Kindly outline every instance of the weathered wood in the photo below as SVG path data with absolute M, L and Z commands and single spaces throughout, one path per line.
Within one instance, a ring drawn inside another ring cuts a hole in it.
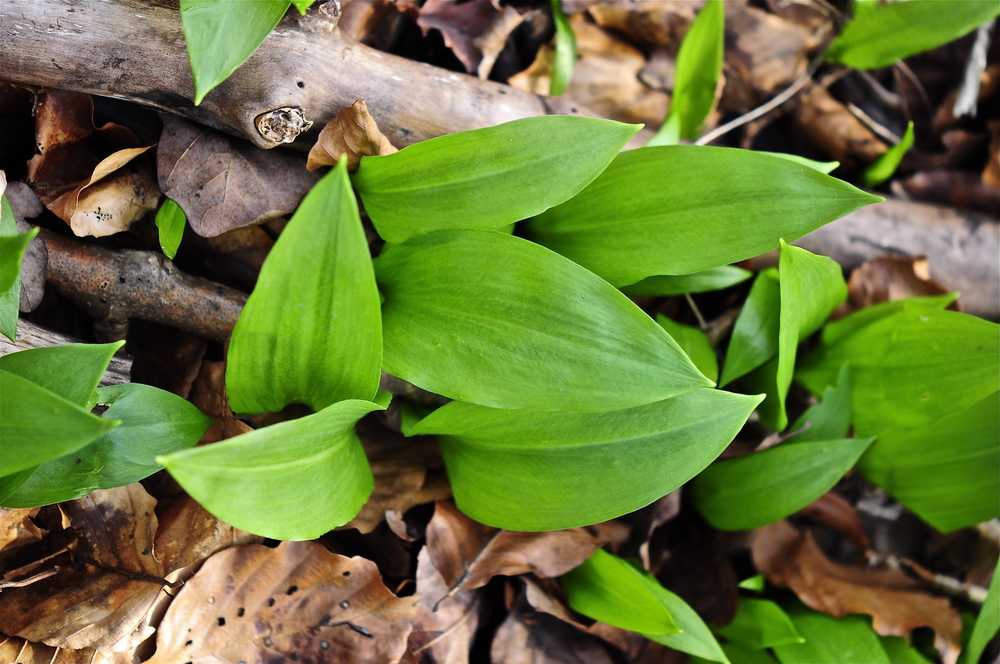
M 445 133 L 487 126 L 510 120 L 553 112 L 558 102 L 506 86 L 384 53 L 354 42 L 337 31 L 321 3 L 300 19 L 293 10 L 249 60 L 196 107 L 192 105 L 193 85 L 176 4 L 123 0 L 96 2 L 66 2 L 62 0 L 3 0 L 0 4 L 0 79 L 22 84 L 65 89 L 124 99 L 172 112 L 250 140 L 264 149 L 278 144 L 263 138 L 254 123 L 259 115 L 285 107 L 300 108 L 308 120 L 314 121 L 312 135 L 341 109 L 360 97 L 366 100 L 380 127 L 394 145 L 401 146 Z M 313 141 L 304 134 L 295 144 L 307 149 Z
M 78 343 L 78 340 L 66 336 L 43 328 L 29 321 L 22 319 L 17 322 L 17 336 L 16 341 L 12 342 L 0 334 L 0 356 L 19 351 L 37 348 L 41 348 L 71 343 Z M 132 359 L 121 353 L 112 358 L 107 370 L 101 380 L 101 385 L 105 386 L 130 382 Z

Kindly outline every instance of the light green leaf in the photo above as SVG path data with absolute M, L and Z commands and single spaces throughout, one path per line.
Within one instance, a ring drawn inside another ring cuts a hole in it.
M 411 145 L 391 155 L 362 158 L 353 181 L 378 232 L 386 241 L 396 243 L 414 236 L 442 229 L 494 229 L 537 214 L 572 198 L 603 171 L 640 126 L 586 117 L 552 115 L 518 120 L 491 127 L 446 135 Z
M 695 506 L 712 525 L 722 530 L 748 530 L 774 522 L 802 509 L 830 490 L 856 462 L 874 438 L 799 442 L 789 442 L 738 458 L 716 462 L 694 480 L 691 493 Z
M 1000 4 L 994 0 L 964 0 L 947 3 L 947 11 L 943 11 L 944 4 L 939 0 L 911 0 L 888 2 L 881 0 L 855 0 L 853 17 L 826 51 L 826 59 L 856 69 L 870 69 L 890 66 L 900 59 L 937 47 L 957 39 L 1000 14 Z
M 961 664 L 977 664 L 989 641 L 993 639 L 1000 630 L 1000 563 L 999 561 L 993 575 L 986 598 L 980 610 L 971 635 L 962 653 Z
M 230 341 L 226 379 L 229 401 L 235 412 L 253 413 L 280 410 L 290 403 L 305 403 L 317 411 L 345 398 L 371 399 L 376 394 L 380 375 L 382 344 L 378 294 L 368 247 L 346 171 L 346 164 L 343 160 L 312 188 L 268 255 L 255 288 L 241 314 Z
M 795 643 L 801 643 L 805 640 L 799 635 L 787 614 L 775 603 L 769 600 L 741 598 L 735 616 L 729 624 L 716 630 L 718 634 L 733 642 L 752 650 L 761 650 L 774 646 Z
M 862 206 L 883 200 L 836 179 L 789 160 L 755 152 L 730 148 L 681 145 L 630 150 L 620 154 L 599 177 L 574 198 L 542 214 L 524 228 L 532 238 L 579 263 L 619 286 L 633 284 L 649 276 L 692 273 L 743 260 L 775 248 L 780 237 L 790 241 Z
M 136 482 L 158 471 L 161 467 L 155 460 L 156 456 L 195 445 L 212 422 L 189 402 L 169 392 L 142 384 L 125 384 L 101 389 L 99 402 L 111 406 L 103 414 L 104 419 L 121 420 L 121 424 L 85 447 L 67 455 L 41 464 L 1 503 L 8 507 L 29 507 L 52 504 L 81 497 L 97 489 L 107 489 Z
M 648 146 L 677 144 L 678 139 L 692 140 L 697 137 L 705 120 L 714 106 L 717 86 L 722 70 L 724 39 L 725 8 L 722 0 L 708 0 L 698 13 L 684 37 L 677 55 L 675 81 L 668 118 Z
M 931 664 L 930 660 L 924 657 L 917 649 L 912 646 L 904 639 L 900 637 L 892 637 L 880 636 L 879 639 L 882 646 L 892 664 Z
M 762 574 L 757 574 L 741 581 L 738 585 L 739 588 L 755 592 L 763 592 L 765 585 L 765 580 Z
M 590 411 L 625 408 L 654 402 L 712 382 L 700 373 L 670 336 L 623 294 L 598 277 L 569 260 L 523 239 L 492 231 L 459 230 L 437 232 L 389 248 L 375 261 L 378 280 L 383 296 L 384 370 L 420 387 L 451 398 L 492 407 Z
M 870 324 L 902 311 L 935 311 L 945 309 L 958 299 L 958 293 L 952 292 L 940 295 L 916 297 L 879 303 L 857 311 L 843 318 L 829 323 L 823 328 L 821 337 L 824 344 L 832 344 L 841 339 L 857 332 L 862 328 Z
M 569 604 L 573 610 L 586 616 L 609 625 L 645 634 L 676 634 L 681 630 L 674 616 L 654 592 L 645 575 L 624 560 L 599 548 L 582 564 L 559 578 Z
M 248 59 L 280 21 L 290 5 L 289 0 L 255 0 L 251 2 L 240 2 L 213 0 L 180 0 L 181 20 L 194 81 L 195 91 L 194 105 L 198 106 L 208 93 L 227 78 Z
M 685 275 L 663 275 L 650 277 L 630 286 L 626 286 L 621 290 L 630 296 L 652 296 L 661 297 L 691 293 L 699 293 L 725 289 L 740 283 L 754 276 L 752 272 L 733 266 L 723 266 Z
M 76 343 L 18 351 L 0 357 L 0 369 L 20 376 L 52 392 L 73 403 L 89 410 L 97 403 L 97 387 L 115 353 L 125 344 L 124 340 L 105 344 L 82 344 Z
M 160 246 L 165 256 L 172 260 L 175 256 L 183 238 L 187 221 L 184 211 L 174 200 L 167 198 L 158 210 L 155 218 Z
M 678 323 L 658 313 L 656 320 L 671 336 L 685 352 L 699 370 L 713 382 L 718 379 L 718 364 L 716 354 L 707 335 L 698 327 Z
M 660 585 L 652 575 L 643 574 L 653 592 L 670 612 L 676 621 L 681 630 L 678 634 L 655 635 L 644 635 L 652 640 L 673 649 L 716 662 L 730 664 L 727 656 L 714 637 L 710 629 L 692 608 L 680 597 Z
M 776 660 L 766 651 L 759 651 L 749 650 L 732 643 L 723 643 L 721 646 L 723 651 L 729 659 L 732 664 L 777 664 Z M 698 658 L 692 658 L 692 664 L 703 664 L 709 660 Z
M 879 637 L 872 629 L 868 620 L 860 616 L 848 616 L 838 619 L 817 612 L 798 610 L 790 614 L 796 629 L 805 639 L 804 643 L 776 646 L 774 650 L 781 664 L 845 664 L 849 662 L 861 664 L 893 664 L 880 645 Z
M 563 95 L 570 81 L 577 57 L 576 38 L 573 30 L 561 6 L 561 0 L 550 0 L 553 22 L 555 27 L 554 54 L 551 76 L 549 94 L 553 96 Z
M 879 185 L 892 177 L 903 158 L 912 146 L 914 141 L 914 125 L 911 120 L 907 125 L 905 133 L 899 142 L 882 155 L 870 166 L 866 169 L 863 175 L 863 180 L 867 186 L 872 187 Z
M 778 333 L 780 318 L 780 286 L 778 271 L 772 268 L 758 273 L 734 326 L 727 350 L 720 385 L 726 385 L 761 366 L 778 353 Z
M 20 272 L 23 257 L 31 241 L 39 232 L 37 228 L 23 234 L 18 233 L 12 208 L 4 195 L 0 197 L 0 332 L 12 341 L 16 339 L 16 327 L 19 314 L 21 283 Z
M 805 410 L 790 428 L 791 432 L 797 432 L 795 440 L 799 441 L 828 440 L 846 437 L 850 428 L 851 418 L 851 387 L 849 366 L 845 365 L 841 369 L 835 386 L 831 385 L 824 389 L 820 402 Z
M 836 161 L 821 162 L 797 155 L 793 154 L 779 152 L 761 151 L 762 153 L 785 159 L 804 165 L 821 173 L 828 174 L 840 166 L 840 162 Z
M 78 450 L 118 424 L 118 422 L 94 416 L 86 409 L 16 374 L 0 370 L 0 431 L 0 475 L 6 476 L 32 468 L 44 462 Z
M 305 15 L 307 11 L 314 2 L 314 0 L 291 0 L 291 3 L 296 7 L 300 14 Z
M 441 447 L 458 508 L 482 523 L 517 531 L 553 530 L 601 522 L 639 509 L 685 483 L 717 458 L 741 428 L 761 398 L 708 389 L 698 389 L 666 400 L 626 410 L 597 413 L 567 413 L 492 409 L 459 402 L 448 403 L 410 429 L 412 435 L 436 434 L 442 436 Z
M 262 536 L 285 540 L 310 540 L 349 521 L 356 516 L 372 491 L 373 477 L 354 425 L 363 415 L 383 407 L 368 401 L 349 400 L 336 403 L 312 415 L 272 425 L 214 444 L 177 452 L 157 459 L 193 498 L 210 512 L 227 523 Z

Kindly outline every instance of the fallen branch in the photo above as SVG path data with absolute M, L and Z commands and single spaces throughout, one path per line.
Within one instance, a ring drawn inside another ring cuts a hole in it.
M 98 3 L 63 2 L 59 0 L 5 0 L 0 5 L 0 23 L 4 33 L 0 43 L 0 78 L 22 84 L 71 90 L 124 99 L 174 113 L 250 140 L 264 149 L 280 145 L 259 131 L 257 118 L 272 120 L 265 133 L 283 133 L 277 124 L 301 111 L 317 131 L 339 111 L 358 98 L 366 99 L 380 128 L 394 145 L 401 146 L 439 135 L 552 112 L 585 112 L 581 109 L 554 108 L 561 103 L 498 84 L 384 53 L 350 40 L 335 29 L 336 17 L 325 2 L 313 8 L 305 18 L 290 13 L 248 61 L 195 108 L 192 103 L 193 86 L 177 8 L 138 0 L 110 0 Z M 299 140 L 295 146 L 307 150 L 313 140 Z

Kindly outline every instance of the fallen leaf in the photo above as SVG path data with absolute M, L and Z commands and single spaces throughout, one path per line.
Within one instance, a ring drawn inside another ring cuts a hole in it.
M 217 552 L 227 548 L 260 542 L 262 538 L 224 523 L 209 513 L 194 500 L 185 495 L 167 505 L 158 515 L 159 525 L 153 547 L 153 556 L 164 570 L 172 571 L 201 562 Z
M 1000 189 L 1000 121 L 994 120 L 988 124 L 991 138 L 987 163 L 982 172 L 981 177 L 983 184 L 994 189 Z
M 253 430 L 253 428 L 237 418 L 230 408 L 225 390 L 225 361 L 202 361 L 197 376 L 192 384 L 190 395 L 190 401 L 207 415 L 213 418 L 213 423 L 199 442 L 203 444 L 222 441 Z
M 38 512 L 38 508 L 10 509 L 0 508 L 0 550 L 11 549 L 32 542 L 41 540 L 45 531 L 40 528 L 32 521 L 32 517 Z
M 172 602 L 158 630 L 156 652 L 146 664 L 173 664 L 190 661 L 276 661 L 308 655 L 313 662 L 350 662 L 396 663 L 402 658 L 418 610 L 414 598 L 398 598 L 383 585 L 377 567 L 369 560 L 332 554 L 317 542 L 285 542 L 274 548 L 254 544 L 227 549 L 210 557 Z
M 859 514 L 852 504 L 835 492 L 830 491 L 819 498 L 809 505 L 798 512 L 799 515 L 809 517 L 849 538 L 863 551 L 869 547 L 870 542 Z
M 99 651 L 91 649 L 75 650 L 57 648 L 37 643 L 33 643 L 16 638 L 0 636 L 0 662 L 18 664 L 134 664 L 134 653 L 105 651 Z
M 798 103 L 792 115 L 798 130 L 827 156 L 851 167 L 872 163 L 887 150 L 886 146 L 840 102 L 833 97 L 826 89 L 818 85 L 809 85 L 799 94 Z
M 650 547 L 650 541 L 655 531 L 661 526 L 671 520 L 679 514 L 681 505 L 681 493 L 679 488 L 661 498 L 642 511 L 646 520 L 642 529 L 642 541 L 639 547 L 639 556 L 645 570 L 653 570 Z
M 469 656 L 479 623 L 481 607 L 481 594 L 478 590 L 466 589 L 448 595 L 449 588 L 444 578 L 434 565 L 428 549 L 423 547 L 417 557 L 416 584 L 417 596 L 422 610 L 409 640 L 409 652 L 417 656 L 426 650 L 432 662 L 440 664 L 467 664 Z M 438 601 L 433 598 L 445 598 Z
M 663 48 L 675 55 L 685 34 L 703 3 L 695 2 L 666 2 L 658 1 L 637 3 L 615 2 L 598 3 L 588 7 L 587 11 L 598 26 L 621 33 L 634 43 L 649 48 Z
M 616 661 L 599 638 L 586 636 L 572 626 L 548 614 L 532 611 L 519 603 L 508 615 L 495 634 L 490 649 L 491 661 L 497 664 L 576 664 L 582 662 L 589 664 L 609 664 Z
M 857 267 L 851 274 L 848 284 L 849 301 L 853 309 L 861 309 L 878 303 L 912 297 L 944 294 L 949 291 L 931 278 L 929 264 L 925 257 L 881 256 L 870 260 Z
M 468 0 L 462 3 L 451 0 L 429 0 L 420 8 L 416 23 L 425 35 L 432 29 L 439 30 L 447 47 L 453 52 L 469 73 L 478 73 L 480 78 L 486 79 L 496 59 L 511 33 L 524 19 L 518 11 L 509 6 L 500 7 L 492 0 Z
M 987 185 L 978 173 L 958 170 L 935 170 L 916 173 L 904 179 L 893 182 L 892 189 L 897 195 L 901 193 L 905 196 L 919 200 L 928 201 L 960 208 L 980 210 L 989 213 L 995 213 L 1000 207 L 1000 188 Z
M 872 617 L 872 626 L 880 635 L 907 637 L 914 628 L 928 627 L 935 631 L 935 644 L 945 663 L 955 663 L 961 646 L 962 621 L 947 599 L 921 592 L 919 583 L 895 569 L 868 569 L 838 564 L 828 559 L 808 532 L 801 533 L 784 520 L 756 530 L 752 538 L 752 552 L 755 565 L 771 583 L 781 587 L 788 587 L 810 608 L 837 617 L 853 614 L 866 614 Z
M 340 110 L 322 129 L 315 144 L 309 151 L 306 167 L 309 172 L 324 166 L 335 166 L 341 156 L 346 155 L 348 171 L 354 172 L 362 156 L 375 156 L 391 154 L 398 151 L 379 129 L 364 100 L 357 99 L 351 105 Z
M 301 156 L 286 151 L 262 150 L 248 143 L 199 126 L 165 113 L 162 117 L 164 125 L 157 151 L 157 171 L 160 187 L 165 195 L 177 202 L 185 212 L 191 229 L 200 236 L 213 237 L 235 228 L 257 224 L 291 213 L 316 181 L 317 177 L 304 170 Z

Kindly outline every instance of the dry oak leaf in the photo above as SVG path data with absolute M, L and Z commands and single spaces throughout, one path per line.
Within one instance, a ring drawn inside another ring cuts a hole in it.
M 509 6 L 500 7 L 496 0 L 468 0 L 462 3 L 451 0 L 429 0 L 418 10 L 417 23 L 425 36 L 432 29 L 439 30 L 447 47 L 453 52 L 469 73 L 477 73 L 482 80 L 487 78 L 493 65 L 511 33 L 525 19 L 518 11 Z
M 854 309 L 861 309 L 878 303 L 912 297 L 944 294 L 949 291 L 931 278 L 929 264 L 926 257 L 881 256 L 870 260 L 857 267 L 851 274 L 848 284 L 849 302 Z
M 810 608 L 837 617 L 853 614 L 866 614 L 872 617 L 873 628 L 881 635 L 907 637 L 914 628 L 929 627 L 935 632 L 935 644 L 945 664 L 955 664 L 961 647 L 962 624 L 958 613 L 945 598 L 937 597 L 921 591 L 919 583 L 896 569 L 869 569 L 842 565 L 829 560 L 809 533 L 800 532 L 787 522 L 781 521 L 756 530 L 752 537 L 752 555 L 756 567 L 775 585 L 789 588 Z
M 317 542 L 284 542 L 274 549 L 259 544 L 230 548 L 210 557 L 174 599 L 158 629 L 156 652 L 146 664 L 176 664 L 180 662 L 251 662 L 296 660 L 315 664 L 338 662 L 391 664 L 401 659 L 418 610 L 414 598 L 398 598 L 384 586 L 375 563 L 363 558 L 335 555 Z
M 309 172 L 325 166 L 334 166 L 344 154 L 347 158 L 348 171 L 355 171 L 362 156 L 380 156 L 394 153 L 398 151 L 379 129 L 376 122 L 369 112 L 365 100 L 357 99 L 351 105 L 340 110 L 323 128 L 308 155 L 306 167 Z
M 301 156 L 287 151 L 277 150 L 261 150 L 248 142 L 237 140 L 170 115 L 163 114 L 163 129 L 157 150 L 157 175 L 162 192 L 182 206 L 193 232 L 205 237 L 214 237 L 232 229 L 262 223 L 291 213 L 316 181 L 317 177 L 304 170 Z

